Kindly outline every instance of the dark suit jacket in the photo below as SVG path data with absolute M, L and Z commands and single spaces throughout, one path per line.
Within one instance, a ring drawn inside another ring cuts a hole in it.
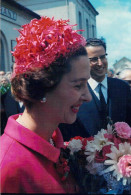
M 24 111 L 24 106 L 20 107 L 18 102 L 16 101 L 15 100 L 11 93 L 10 89 L 6 94 L 2 95 L 1 100 L 3 112 L 1 114 L 1 134 L 3 134 L 4 130 L 5 127 L 9 116 L 16 114 L 21 113 Z
M 91 102 L 84 102 L 80 108 L 77 118 L 76 122 L 71 125 L 67 124 L 60 124 L 59 127 L 63 135 L 65 141 L 66 140 L 67 141 L 72 137 L 79 135 L 79 136 L 84 135 L 83 137 L 87 137 L 95 135 L 102 127 L 101 128 L 100 114 L 99 101 L 89 85 L 88 83 L 88 85 L 89 89 L 92 96 L 92 98 Z M 107 79 L 108 85 L 108 115 L 113 121 L 113 123 L 120 121 L 124 121 L 131 125 L 131 94 L 129 85 L 125 82 L 119 79 L 113 78 L 109 78 Z
M 25 107 L 20 107 L 18 102 L 16 101 L 12 95 L 10 89 L 6 94 L 3 101 L 4 107 L 7 117 L 9 117 L 9 116 L 23 112 L 24 108 Z

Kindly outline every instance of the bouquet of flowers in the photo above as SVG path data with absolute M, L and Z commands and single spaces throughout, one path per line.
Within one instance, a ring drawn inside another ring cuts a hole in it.
M 95 193 L 99 193 L 103 194 L 108 193 L 123 193 L 123 191 L 130 194 L 131 192 L 131 127 L 127 123 L 123 122 L 117 122 L 113 125 L 111 120 L 109 125 L 107 125 L 107 129 L 102 129 L 93 137 L 87 138 L 83 138 L 78 136 L 73 138 L 68 142 L 65 143 L 66 148 L 70 150 L 70 154 L 74 160 L 73 167 L 75 172 L 79 172 L 76 176 L 77 178 L 79 177 L 80 184 L 83 188 L 85 192 L 89 192 L 92 193 L 92 189 L 94 189 Z M 88 185 L 92 177 L 92 187 L 89 191 Z M 95 184 L 97 184 L 97 188 L 95 188 Z

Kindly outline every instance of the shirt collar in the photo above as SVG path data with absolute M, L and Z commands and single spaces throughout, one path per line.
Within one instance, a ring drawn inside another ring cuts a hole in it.
M 103 86 L 107 89 L 107 76 L 105 74 L 105 77 L 103 81 L 101 82 Z
M 98 84 L 98 82 L 92 78 L 90 76 L 90 79 L 88 81 L 89 85 L 91 86 L 92 90 L 95 90 Z
M 60 148 L 64 146 L 63 143 L 63 139 L 61 133 L 59 129 L 55 130 L 53 134 L 53 137 L 55 137 L 55 141 L 57 148 L 53 146 L 47 141 L 45 140 L 35 133 L 24 127 L 15 120 L 19 117 L 18 113 L 17 115 L 12 115 L 14 116 L 9 117 L 6 128 L 5 129 L 5 134 L 6 134 L 18 142 L 35 151 L 39 153 L 55 163 L 58 161 L 60 153 Z
M 97 87 L 99 83 L 100 82 L 98 82 L 91 77 L 90 78 L 88 81 L 89 85 L 91 86 L 92 90 L 95 90 Z M 107 75 L 105 75 L 105 77 L 103 81 L 101 82 L 103 86 L 107 89 Z

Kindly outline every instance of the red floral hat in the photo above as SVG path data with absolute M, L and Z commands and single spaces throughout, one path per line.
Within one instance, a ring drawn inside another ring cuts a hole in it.
M 75 30 L 71 29 L 76 25 L 70 25 L 68 24 L 69 20 L 54 20 L 54 18 L 45 17 L 41 17 L 41 19 L 34 19 L 28 24 L 22 26 L 22 29 L 18 30 L 20 33 L 20 37 L 16 38 L 17 44 L 12 52 L 12 53 L 15 58 L 15 60 L 14 75 L 24 73 L 28 71 L 34 71 L 39 68 L 42 68 L 47 67 L 61 55 L 65 56 L 69 53 L 71 53 L 78 49 L 81 46 L 85 46 L 86 42 L 85 38 L 81 35 L 80 35 L 76 32 L 81 30 Z

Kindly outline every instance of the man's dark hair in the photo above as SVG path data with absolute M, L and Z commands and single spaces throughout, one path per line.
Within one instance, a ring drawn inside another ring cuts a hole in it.
M 90 38 L 86 40 L 86 47 L 91 46 L 103 46 L 106 52 L 106 43 L 101 39 L 94 38 Z

